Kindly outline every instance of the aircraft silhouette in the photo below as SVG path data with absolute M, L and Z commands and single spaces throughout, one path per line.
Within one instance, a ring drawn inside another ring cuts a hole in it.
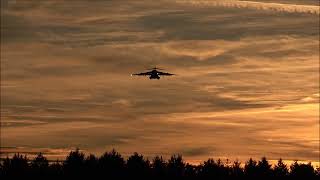
M 162 69 L 155 67 L 149 70 L 151 70 L 151 71 L 139 73 L 133 74 L 130 75 L 133 76 L 149 76 L 149 79 L 158 79 L 159 81 L 160 77 L 161 76 L 171 76 L 176 74 L 173 74 L 165 72 L 158 71 L 158 70 L 162 70 Z

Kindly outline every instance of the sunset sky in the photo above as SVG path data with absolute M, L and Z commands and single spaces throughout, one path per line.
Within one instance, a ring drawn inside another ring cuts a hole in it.
M 301 160 L 319 162 L 319 0 L 261 0 L 249 1 L 227 0 L 164 0 L 160 1 L 140 0 L 1 0 L 1 151 L 6 153 L 13 152 L 25 152 L 30 153 L 42 151 L 53 158 L 62 157 L 71 150 L 78 147 L 88 153 L 99 155 L 114 148 L 126 157 L 136 151 L 146 156 L 182 154 L 187 162 L 200 162 L 210 157 L 215 158 L 246 160 L 251 157 L 258 159 L 263 156 L 272 159 Z M 144 71 L 155 66 L 163 68 L 168 72 L 178 74 L 172 77 L 164 77 L 159 80 L 150 80 L 146 77 L 131 77 L 130 74 Z

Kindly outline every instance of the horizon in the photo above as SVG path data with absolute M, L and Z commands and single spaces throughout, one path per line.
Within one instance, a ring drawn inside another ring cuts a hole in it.
M 1 117 L 0 147 L 1 155 L 22 151 L 30 154 L 42 151 L 53 157 L 64 157 L 72 150 L 79 148 L 85 152 L 98 155 L 114 148 L 119 152 L 130 155 L 135 151 L 146 156 L 180 154 L 189 162 L 202 162 L 211 157 L 245 160 L 252 158 L 258 160 L 264 156 L 272 160 L 283 159 L 289 161 L 300 160 L 320 166 L 319 136 L 319 79 L 319 25 L 320 16 L 319 1 L 309 0 L 252 0 L 248 1 L 234 0 L 175 0 L 161 0 L 153 2 L 147 0 L 123 1 L 78 0 L 72 2 L 64 0 L 2 0 L 1 5 Z M 130 77 L 134 73 L 144 72 L 153 67 L 158 67 L 178 76 L 162 77 L 158 80 L 151 80 L 147 77 Z
M 165 154 L 163 155 L 159 154 L 155 154 L 152 156 L 149 155 L 148 157 L 144 156 L 144 154 L 140 154 L 139 152 L 134 152 L 128 153 L 130 152 L 123 153 L 116 151 L 118 150 L 113 149 L 109 151 L 105 151 L 104 153 L 100 154 L 93 154 L 89 152 L 84 151 L 80 149 L 75 148 L 75 149 L 69 151 L 65 151 L 65 154 L 54 155 L 54 154 L 39 152 L 22 152 L 24 151 L 16 152 L 5 152 L 0 154 L 0 162 L 3 161 L 8 158 L 12 158 L 15 155 L 21 155 L 27 158 L 29 162 L 30 162 L 40 154 L 44 156 L 48 161 L 49 163 L 53 163 L 57 162 L 61 163 L 65 161 L 68 155 L 69 157 L 70 153 L 70 152 L 74 152 L 77 150 L 85 155 L 85 157 L 88 157 L 89 155 L 93 155 L 98 158 L 102 157 L 105 153 L 108 153 L 114 150 L 119 153 L 125 160 L 136 153 L 143 156 L 144 160 L 148 160 L 151 161 L 156 157 L 162 157 L 164 161 L 168 161 L 172 156 L 176 155 L 180 155 L 181 154 Z M 320 168 L 320 166 L 319 161 L 312 161 L 295 159 L 295 160 L 282 159 L 283 158 L 274 159 L 268 159 L 268 157 L 263 156 L 257 159 L 252 158 L 244 159 L 240 159 L 236 158 L 234 159 L 230 159 L 227 157 L 208 157 L 207 159 L 203 160 L 202 159 L 196 160 L 192 159 L 191 161 L 187 159 L 186 159 L 181 155 L 183 159 L 183 162 L 187 164 L 196 165 L 200 165 L 209 160 L 212 159 L 215 161 L 220 160 L 226 166 L 231 166 L 235 162 L 240 162 L 240 166 L 243 167 L 247 163 L 249 159 L 253 159 L 253 160 L 259 162 L 262 158 L 266 158 L 269 163 L 270 163 L 271 167 L 273 167 L 278 163 L 279 159 L 281 159 L 284 163 L 289 166 L 296 162 L 300 164 L 306 164 L 311 163 L 315 170 L 319 168 Z

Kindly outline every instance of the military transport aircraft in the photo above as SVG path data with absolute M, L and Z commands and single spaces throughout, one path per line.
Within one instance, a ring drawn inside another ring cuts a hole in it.
M 162 70 L 162 69 L 155 67 L 149 70 L 151 70 L 151 71 L 140 73 L 135 74 L 131 74 L 131 76 L 149 76 L 149 79 L 158 79 L 159 81 L 160 77 L 161 76 L 171 76 L 176 74 L 173 74 L 159 71 L 157 70 Z

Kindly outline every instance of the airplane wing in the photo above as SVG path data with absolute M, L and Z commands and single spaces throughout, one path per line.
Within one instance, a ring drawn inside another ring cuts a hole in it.
M 158 72 L 158 75 L 165 76 L 171 76 L 176 74 L 174 74 L 163 72 Z
M 146 76 L 151 75 L 151 72 L 143 72 L 145 73 L 140 73 L 132 74 L 130 75 L 142 76 Z

